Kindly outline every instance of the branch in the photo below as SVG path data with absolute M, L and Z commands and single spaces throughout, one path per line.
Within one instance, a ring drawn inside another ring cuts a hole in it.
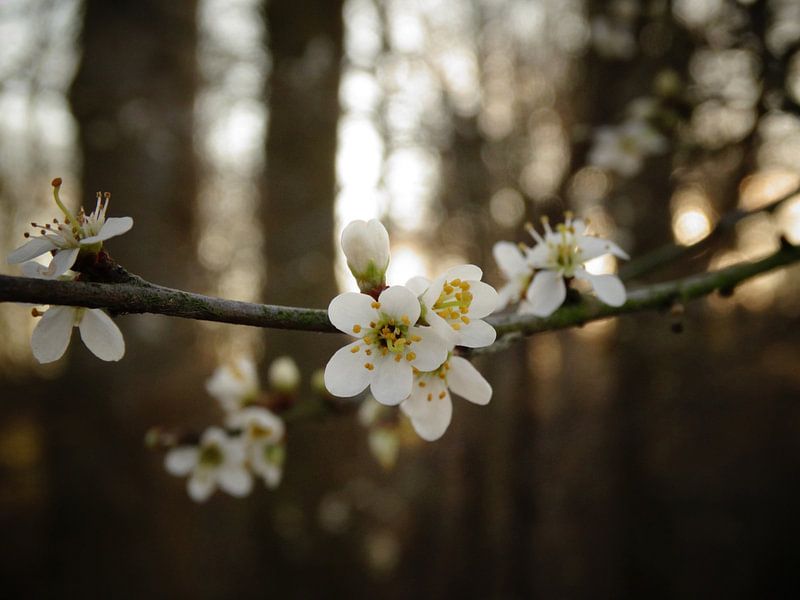
M 688 256 L 696 256 L 708 249 L 726 233 L 734 229 L 737 224 L 744 219 L 761 212 L 771 213 L 788 200 L 800 194 L 800 188 L 796 188 L 764 206 L 750 210 L 735 210 L 728 213 L 721 218 L 709 235 L 693 245 L 685 246 L 672 243 L 666 244 L 628 262 L 619 269 L 619 275 L 625 282 L 657 270 Z
M 119 283 L 69 282 L 0 275 L 0 302 L 14 302 L 103 308 L 116 315 L 150 313 L 192 319 L 269 328 L 324 332 L 338 332 L 329 321 L 326 310 L 278 306 L 222 299 L 154 285 L 147 283 Z M 753 262 L 743 262 L 723 269 L 646 287 L 629 293 L 627 302 L 618 308 L 606 305 L 591 297 L 585 297 L 575 304 L 566 305 L 547 318 L 515 314 L 495 315 L 486 320 L 498 330 L 498 342 L 481 352 L 494 352 L 504 348 L 515 339 L 541 332 L 582 325 L 591 321 L 637 312 L 669 308 L 672 304 L 693 300 L 717 291 L 731 291 L 740 283 L 759 274 L 800 260 L 800 248 L 783 241 L 781 249 L 766 258 Z

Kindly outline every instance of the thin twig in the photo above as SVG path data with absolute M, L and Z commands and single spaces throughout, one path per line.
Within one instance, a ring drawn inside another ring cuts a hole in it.
M 722 217 L 708 236 L 695 244 L 686 246 L 673 243 L 666 244 L 634 259 L 620 267 L 618 276 L 625 281 L 629 281 L 653 272 L 686 257 L 694 257 L 706 251 L 724 235 L 734 229 L 737 223 L 746 218 L 762 212 L 771 213 L 788 200 L 800 194 L 800 187 L 799 187 L 764 206 L 749 210 L 737 210 L 729 212 Z

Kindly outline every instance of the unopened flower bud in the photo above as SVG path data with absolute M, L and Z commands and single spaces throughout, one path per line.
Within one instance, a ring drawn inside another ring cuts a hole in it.
M 367 222 L 359 220 L 354 221 L 347 225 L 342 233 L 341 244 L 347 260 L 348 267 L 356 279 L 361 291 L 367 293 L 385 287 L 385 274 L 389 261 L 389 237 L 385 228 L 376 218 Z
M 268 370 L 268 381 L 271 389 L 281 392 L 288 393 L 296 391 L 300 383 L 300 372 L 294 360 L 288 356 L 282 356 L 273 361 Z

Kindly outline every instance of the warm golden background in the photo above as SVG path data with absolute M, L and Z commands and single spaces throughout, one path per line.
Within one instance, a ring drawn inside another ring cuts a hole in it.
M 96 190 L 112 191 L 111 214 L 133 216 L 134 231 L 107 244 L 124 266 L 156 283 L 245 300 L 322 307 L 349 281 L 334 240 L 349 219 L 381 217 L 393 239 L 392 282 L 468 261 L 484 266 L 489 282 L 500 284 L 490 249 L 498 239 L 525 240 L 522 223 L 572 207 L 636 256 L 669 241 L 694 243 L 727 211 L 766 204 L 800 183 L 800 11 L 795 0 L 114 0 L 3 0 L 0 4 L 0 243 L 3 255 L 20 243 L 28 221 L 52 218 L 49 181 L 61 175 L 67 200 L 90 206 Z M 485 409 L 456 399 L 454 422 L 442 441 L 403 449 L 395 470 L 386 473 L 368 452 L 365 432 L 351 414 L 292 425 L 285 482 L 275 493 L 259 488 L 245 501 L 219 495 L 201 507 L 188 500 L 183 482 L 164 473 L 160 456 L 143 448 L 144 432 L 153 425 L 206 427 L 220 417 L 203 384 L 219 360 L 252 351 L 264 368 L 275 355 L 292 354 L 307 380 L 341 342 L 338 336 L 266 331 L 145 316 L 119 318 L 129 349 L 121 364 L 102 364 L 77 343 L 56 366 L 41 368 L 30 357 L 30 307 L 0 305 L 0 595 L 12 597 L 435 597 L 518 598 L 769 597 L 798 582 L 800 476 L 800 275 L 796 267 L 759 277 L 727 299 L 713 297 L 688 307 L 678 336 L 669 315 L 647 314 L 537 337 L 478 363 L 496 391 Z M 677 92 L 684 112 L 669 127 L 672 151 L 648 160 L 641 175 L 625 180 L 585 164 L 593 127 L 619 123 L 633 98 Z M 779 231 L 800 239 L 800 201 L 775 214 L 747 218 L 713 250 L 650 278 L 668 278 L 770 253 Z

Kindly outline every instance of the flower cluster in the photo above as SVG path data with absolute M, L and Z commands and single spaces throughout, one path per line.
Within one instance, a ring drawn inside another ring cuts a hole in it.
M 626 300 L 626 290 L 618 276 L 607 274 L 592 274 L 585 267 L 586 261 L 608 254 L 625 259 L 629 256 L 613 242 L 588 234 L 586 221 L 575 219 L 568 212 L 564 222 L 552 228 L 546 218 L 542 219 L 544 235 L 539 234 L 530 224 L 527 229 L 536 242 L 534 246 L 515 245 L 510 242 L 498 242 L 493 249 L 495 260 L 508 282 L 499 292 L 500 299 L 499 310 L 511 303 L 519 302 L 519 312 L 532 314 L 541 317 L 547 317 L 563 304 L 567 296 L 567 285 L 574 280 L 584 281 L 590 286 L 601 301 L 612 306 L 621 306 Z
M 405 285 L 386 286 L 384 276 L 389 257 L 389 239 L 385 229 L 376 219 L 367 223 L 356 220 L 345 229 L 341 245 L 363 293 L 343 293 L 333 299 L 328 308 L 329 318 L 335 327 L 356 339 L 333 354 L 325 369 L 325 384 L 330 393 L 339 397 L 353 397 L 368 388 L 376 401 L 389 406 L 399 405 L 421 437 L 429 441 L 439 438 L 448 427 L 452 414 L 451 391 L 479 404 L 487 404 L 491 397 L 491 387 L 469 362 L 453 354 L 456 346 L 475 348 L 487 346 L 495 341 L 496 331 L 482 319 L 492 313 L 497 305 L 497 292 L 482 280 L 482 270 L 472 264 L 451 268 L 433 281 L 418 276 L 410 280 Z M 367 285 L 361 285 L 364 265 L 380 265 Z
M 106 218 L 110 195 L 98 193 L 96 209 L 87 216 L 82 207 L 76 216 L 64 205 L 59 196 L 61 180 L 56 178 L 52 183 L 55 202 L 63 214 L 64 223 L 55 217 L 52 222 L 42 225 L 32 222 L 32 226 L 40 230 L 41 236 L 24 235 L 30 240 L 12 252 L 7 259 L 10 264 L 20 264 L 23 275 L 29 277 L 72 281 L 80 276 L 71 271 L 79 257 L 99 253 L 106 239 L 125 233 L 132 228 L 133 221 L 130 217 Z M 81 338 L 89 350 L 104 361 L 119 361 L 125 353 L 125 343 L 120 330 L 109 316 L 101 310 L 79 307 L 52 306 L 43 311 L 34 307 L 32 315 L 41 319 L 34 329 L 31 340 L 34 357 L 41 363 L 54 362 L 63 356 L 69 344 L 74 326 L 78 327 Z M 52 258 L 47 266 L 32 260 L 49 253 Z
M 283 420 L 263 405 L 264 394 L 260 386 L 255 364 L 249 358 L 242 358 L 218 368 L 206 384 L 206 389 L 217 401 L 225 413 L 225 429 L 216 426 L 208 428 L 196 443 L 179 445 L 169 450 L 165 458 L 166 471 L 177 476 L 188 476 L 187 489 L 191 498 L 198 502 L 206 501 L 218 487 L 236 497 L 248 496 L 253 486 L 253 476 L 260 477 L 268 488 L 276 488 L 281 481 L 285 456 L 285 426 Z M 270 388 L 273 395 L 295 394 L 300 378 L 297 366 L 290 357 L 281 357 L 272 363 L 269 373 Z

